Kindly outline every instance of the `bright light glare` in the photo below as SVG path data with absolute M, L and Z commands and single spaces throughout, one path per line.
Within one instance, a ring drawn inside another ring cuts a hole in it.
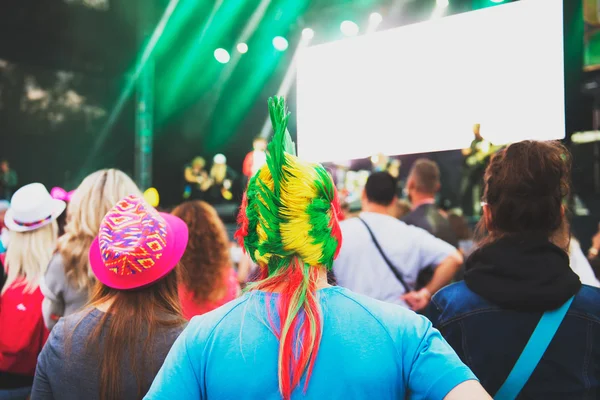
M 490 0 L 491 2 L 496 3 L 501 3 L 505 1 L 503 0 Z
M 381 23 L 383 19 L 382 15 L 376 12 L 372 12 L 374 13 L 370 14 L 369 21 L 371 24 L 375 24 L 376 25 Z
M 312 39 L 314 36 L 314 30 L 310 28 L 304 28 L 302 32 L 302 36 L 306 39 Z
M 216 60 L 220 63 L 225 64 L 229 62 L 230 60 L 230 56 L 226 49 L 220 48 L 219 48 L 214 51 L 214 56 Z
M 239 53 L 243 54 L 247 53 L 248 49 L 248 45 L 245 43 L 240 43 L 237 45 L 237 49 Z
M 527 0 L 446 17 L 441 19 L 358 37 L 351 41 L 342 40 L 305 49 L 298 60 L 297 89 L 297 105 L 298 153 L 303 160 L 319 162 L 365 158 L 375 154 L 396 155 L 467 148 L 473 137 L 472 124 L 480 123 L 482 136 L 499 145 L 526 139 L 541 140 L 561 139 L 565 137 L 563 23 L 562 0 Z M 531 15 L 545 14 L 531 30 Z M 340 145 L 340 135 L 349 139 Z
M 359 33 L 359 28 L 357 24 L 351 21 L 347 20 L 341 23 L 340 28 L 341 32 L 346 36 L 355 36 Z
M 276 50 L 281 51 L 285 51 L 288 47 L 288 42 L 285 38 L 280 36 L 276 36 L 273 40 L 272 43 Z
M 449 6 L 449 0 L 436 0 L 437 7 L 441 7 L 444 8 Z

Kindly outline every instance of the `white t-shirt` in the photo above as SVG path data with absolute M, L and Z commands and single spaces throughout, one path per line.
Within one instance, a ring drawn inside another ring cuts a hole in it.
M 261 168 L 266 164 L 266 152 L 257 150 L 254 150 L 253 155 L 253 159 L 252 172 L 253 176 Z
M 405 292 L 403 287 L 388 266 L 374 244 L 366 227 L 357 217 L 341 222 L 342 238 L 342 247 L 333 267 L 338 285 L 379 300 L 402 305 L 407 305 L 400 298 Z M 411 288 L 415 288 L 418 272 L 430 266 L 435 267 L 456 251 L 454 247 L 435 237 L 423 229 L 408 225 L 394 217 L 382 214 L 368 212 L 364 212 L 359 215 L 369 226 L 387 257 L 402 275 L 407 285 Z

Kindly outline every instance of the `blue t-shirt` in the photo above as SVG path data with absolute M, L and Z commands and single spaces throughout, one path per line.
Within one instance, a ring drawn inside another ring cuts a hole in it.
M 428 320 L 402 307 L 368 298 L 339 287 L 332 287 L 317 291 L 323 314 L 323 336 L 310 381 L 304 394 L 304 379 L 293 393 L 292 399 L 403 399 L 409 395 L 411 399 L 442 399 L 458 384 L 476 378 Z M 275 319 L 277 294 L 254 291 L 210 313 L 194 318 L 174 344 L 145 399 L 281 399 L 277 379 L 278 342 L 269 325 L 266 302 L 272 302 L 270 308 Z

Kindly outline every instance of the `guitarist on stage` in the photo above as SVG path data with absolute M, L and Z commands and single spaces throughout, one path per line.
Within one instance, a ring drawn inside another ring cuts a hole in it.
M 479 188 L 479 197 L 483 194 L 481 191 L 485 169 L 490 157 L 496 149 L 491 143 L 483 138 L 480 133 L 480 124 L 474 124 L 473 129 L 474 139 L 471 143 L 470 147 L 461 151 L 465 159 L 463 177 L 461 188 L 461 203 L 464 216 L 474 216 L 474 190 Z

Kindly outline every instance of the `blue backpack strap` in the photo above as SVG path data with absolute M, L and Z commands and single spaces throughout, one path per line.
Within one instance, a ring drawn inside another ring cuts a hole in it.
M 521 391 L 529 379 L 545 352 L 562 322 L 574 298 L 573 296 L 557 310 L 549 311 L 544 313 L 519 358 L 502 386 L 494 397 L 494 400 L 514 400 Z

